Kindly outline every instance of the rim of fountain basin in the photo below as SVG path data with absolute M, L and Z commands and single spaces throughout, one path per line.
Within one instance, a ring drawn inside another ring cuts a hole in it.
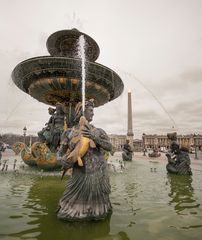
M 63 57 L 73 57 L 77 56 L 77 43 L 80 36 L 83 35 L 85 39 L 85 47 L 86 59 L 89 61 L 94 61 L 99 57 L 100 51 L 99 47 L 95 40 L 85 33 L 81 32 L 78 29 L 74 28 L 72 29 L 66 29 L 57 31 L 53 33 L 49 36 L 47 40 L 46 45 L 48 51 L 52 56 Z
M 12 78 L 17 87 L 34 98 L 43 103 L 51 105 L 55 105 L 54 101 L 52 102 L 43 97 L 45 91 L 47 86 L 42 86 L 41 91 L 37 91 L 38 95 L 30 94 L 34 86 L 37 89 L 41 82 L 43 84 L 46 80 L 49 84 L 51 79 L 56 79 L 57 83 L 51 85 L 55 90 L 60 91 L 64 90 L 63 87 L 68 89 L 68 85 L 63 83 L 69 79 L 80 80 L 75 91 L 80 92 L 81 84 L 81 59 L 77 58 L 45 56 L 41 56 L 37 57 L 34 57 L 21 62 L 15 67 L 12 73 Z M 123 91 L 124 87 L 123 83 L 121 79 L 117 73 L 111 69 L 103 65 L 94 62 L 86 61 L 86 77 L 87 93 L 90 85 L 90 89 L 94 91 L 94 96 L 90 93 L 90 98 L 95 98 L 95 106 L 97 107 L 111 101 L 121 95 Z M 103 89 L 102 94 L 98 94 L 100 89 Z M 64 77 L 64 81 L 59 81 L 57 80 Z M 79 99 L 81 94 L 80 93 L 78 97 Z M 86 96 L 88 97 L 88 93 Z

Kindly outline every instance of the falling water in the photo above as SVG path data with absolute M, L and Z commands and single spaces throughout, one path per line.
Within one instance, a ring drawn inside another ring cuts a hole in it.
M 85 68 L 85 40 L 84 35 L 82 35 L 79 37 L 78 46 L 78 54 L 82 61 L 82 110 L 84 114 L 85 108 L 85 79 L 86 75 Z
M 134 79 L 140 83 L 141 85 L 142 86 L 147 90 L 158 103 L 166 114 L 167 114 L 168 117 L 172 123 L 173 126 L 176 126 L 173 128 L 178 129 L 178 127 L 174 120 L 170 114 L 165 107 L 160 101 L 148 87 L 138 78 L 133 74 L 120 70 L 116 70 L 120 72 L 121 72 L 130 77 Z

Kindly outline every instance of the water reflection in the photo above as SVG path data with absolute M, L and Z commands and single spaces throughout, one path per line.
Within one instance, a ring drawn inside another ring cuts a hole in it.
M 200 204 L 197 203 L 195 198 L 194 197 L 194 190 L 192 186 L 192 176 L 183 176 L 171 174 L 168 174 L 168 181 L 170 185 L 170 192 L 168 195 L 171 199 L 168 203 L 174 205 L 174 208 L 177 214 L 183 215 L 187 214 L 187 210 L 189 213 L 196 214 L 196 212 L 192 211 L 193 209 L 198 208 L 199 208 Z
M 125 240 L 129 240 L 127 234 L 123 231 L 121 231 L 116 234 L 110 234 L 110 225 L 111 215 L 103 221 L 93 222 L 66 222 L 58 220 L 56 216 L 56 212 L 58 201 L 64 189 L 65 181 L 61 182 L 59 178 L 54 178 L 48 177 L 43 179 L 37 178 L 30 189 L 28 193 L 27 200 L 23 203 L 24 212 L 29 216 L 28 220 L 26 224 L 25 230 L 9 235 L 11 237 L 17 237 L 29 239 L 29 238 L 34 239 L 42 240 L 47 239 L 61 239 L 59 240 L 67 239 L 76 240 L 85 239 L 92 240 L 94 239 L 99 240 L 103 239 L 108 240 L 116 239 Z
M 7 174 L 0 174 L 0 215 L 1 219 L 0 224 L 0 239 L 5 240 L 11 239 L 54 240 L 52 239 L 67 240 L 83 239 L 92 240 L 123 240 L 136 239 L 181 239 L 185 240 L 196 239 L 201 239 L 201 231 L 202 227 L 201 223 L 202 211 L 200 204 L 202 200 L 201 172 L 194 172 L 193 176 L 188 176 L 164 175 L 164 164 L 158 166 L 158 174 L 150 173 L 150 162 L 138 162 L 136 166 L 136 162 L 129 164 L 127 171 L 123 174 L 111 174 L 112 193 L 110 197 L 113 205 L 113 213 L 106 221 L 82 223 L 69 223 L 57 220 L 56 212 L 58 201 L 63 193 L 66 181 L 60 181 L 60 178 L 51 176 L 37 176 L 18 174 L 19 175 Z

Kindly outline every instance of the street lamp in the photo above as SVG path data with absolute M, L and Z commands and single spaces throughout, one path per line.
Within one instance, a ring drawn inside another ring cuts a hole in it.
M 193 135 L 194 139 L 194 143 L 195 153 L 195 159 L 198 159 L 197 154 L 196 140 L 196 134 Z
M 143 133 L 142 137 L 143 147 L 143 156 L 146 156 L 145 151 L 146 153 L 145 144 L 145 135 L 147 134 Z
M 29 144 L 30 149 L 32 145 L 32 135 L 30 135 Z
M 23 129 L 24 142 L 25 143 L 26 134 L 27 130 L 26 125 Z

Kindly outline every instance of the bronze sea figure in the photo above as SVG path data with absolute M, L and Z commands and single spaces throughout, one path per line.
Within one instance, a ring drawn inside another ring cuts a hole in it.
M 85 110 L 84 115 L 88 123 L 87 127 L 82 130 L 82 135 L 87 138 L 90 139 L 94 142 L 95 146 L 90 145 L 86 153 L 82 158 L 83 167 L 79 165 L 78 161 L 69 161 L 68 156 L 66 154 L 67 150 L 71 152 L 77 147 L 77 143 L 72 140 L 78 136 L 78 132 L 80 131 L 80 126 L 79 121 L 82 114 L 81 104 L 77 103 L 80 107 L 76 108 L 74 125 L 72 129 L 67 131 L 59 150 L 58 155 L 58 159 L 62 164 L 64 169 L 72 168 L 72 176 L 67 181 L 66 188 L 59 202 L 59 208 L 57 214 L 58 218 L 69 221 L 75 221 L 98 220 L 103 219 L 111 212 L 112 208 L 109 197 L 110 191 L 110 186 L 107 168 L 107 163 L 104 157 L 105 155 L 105 151 L 112 151 L 112 146 L 107 135 L 104 130 L 94 127 L 91 123 L 94 113 L 94 104 L 92 100 L 85 102 Z
M 168 140 L 169 138 L 171 142 L 170 145 L 170 150 L 166 155 L 168 162 L 166 166 L 168 173 L 171 173 L 181 175 L 192 175 L 192 173 L 190 165 L 191 163 L 189 155 L 189 150 L 187 146 L 181 146 L 181 148 L 177 142 L 177 133 L 175 132 L 173 133 L 169 133 L 167 134 Z

